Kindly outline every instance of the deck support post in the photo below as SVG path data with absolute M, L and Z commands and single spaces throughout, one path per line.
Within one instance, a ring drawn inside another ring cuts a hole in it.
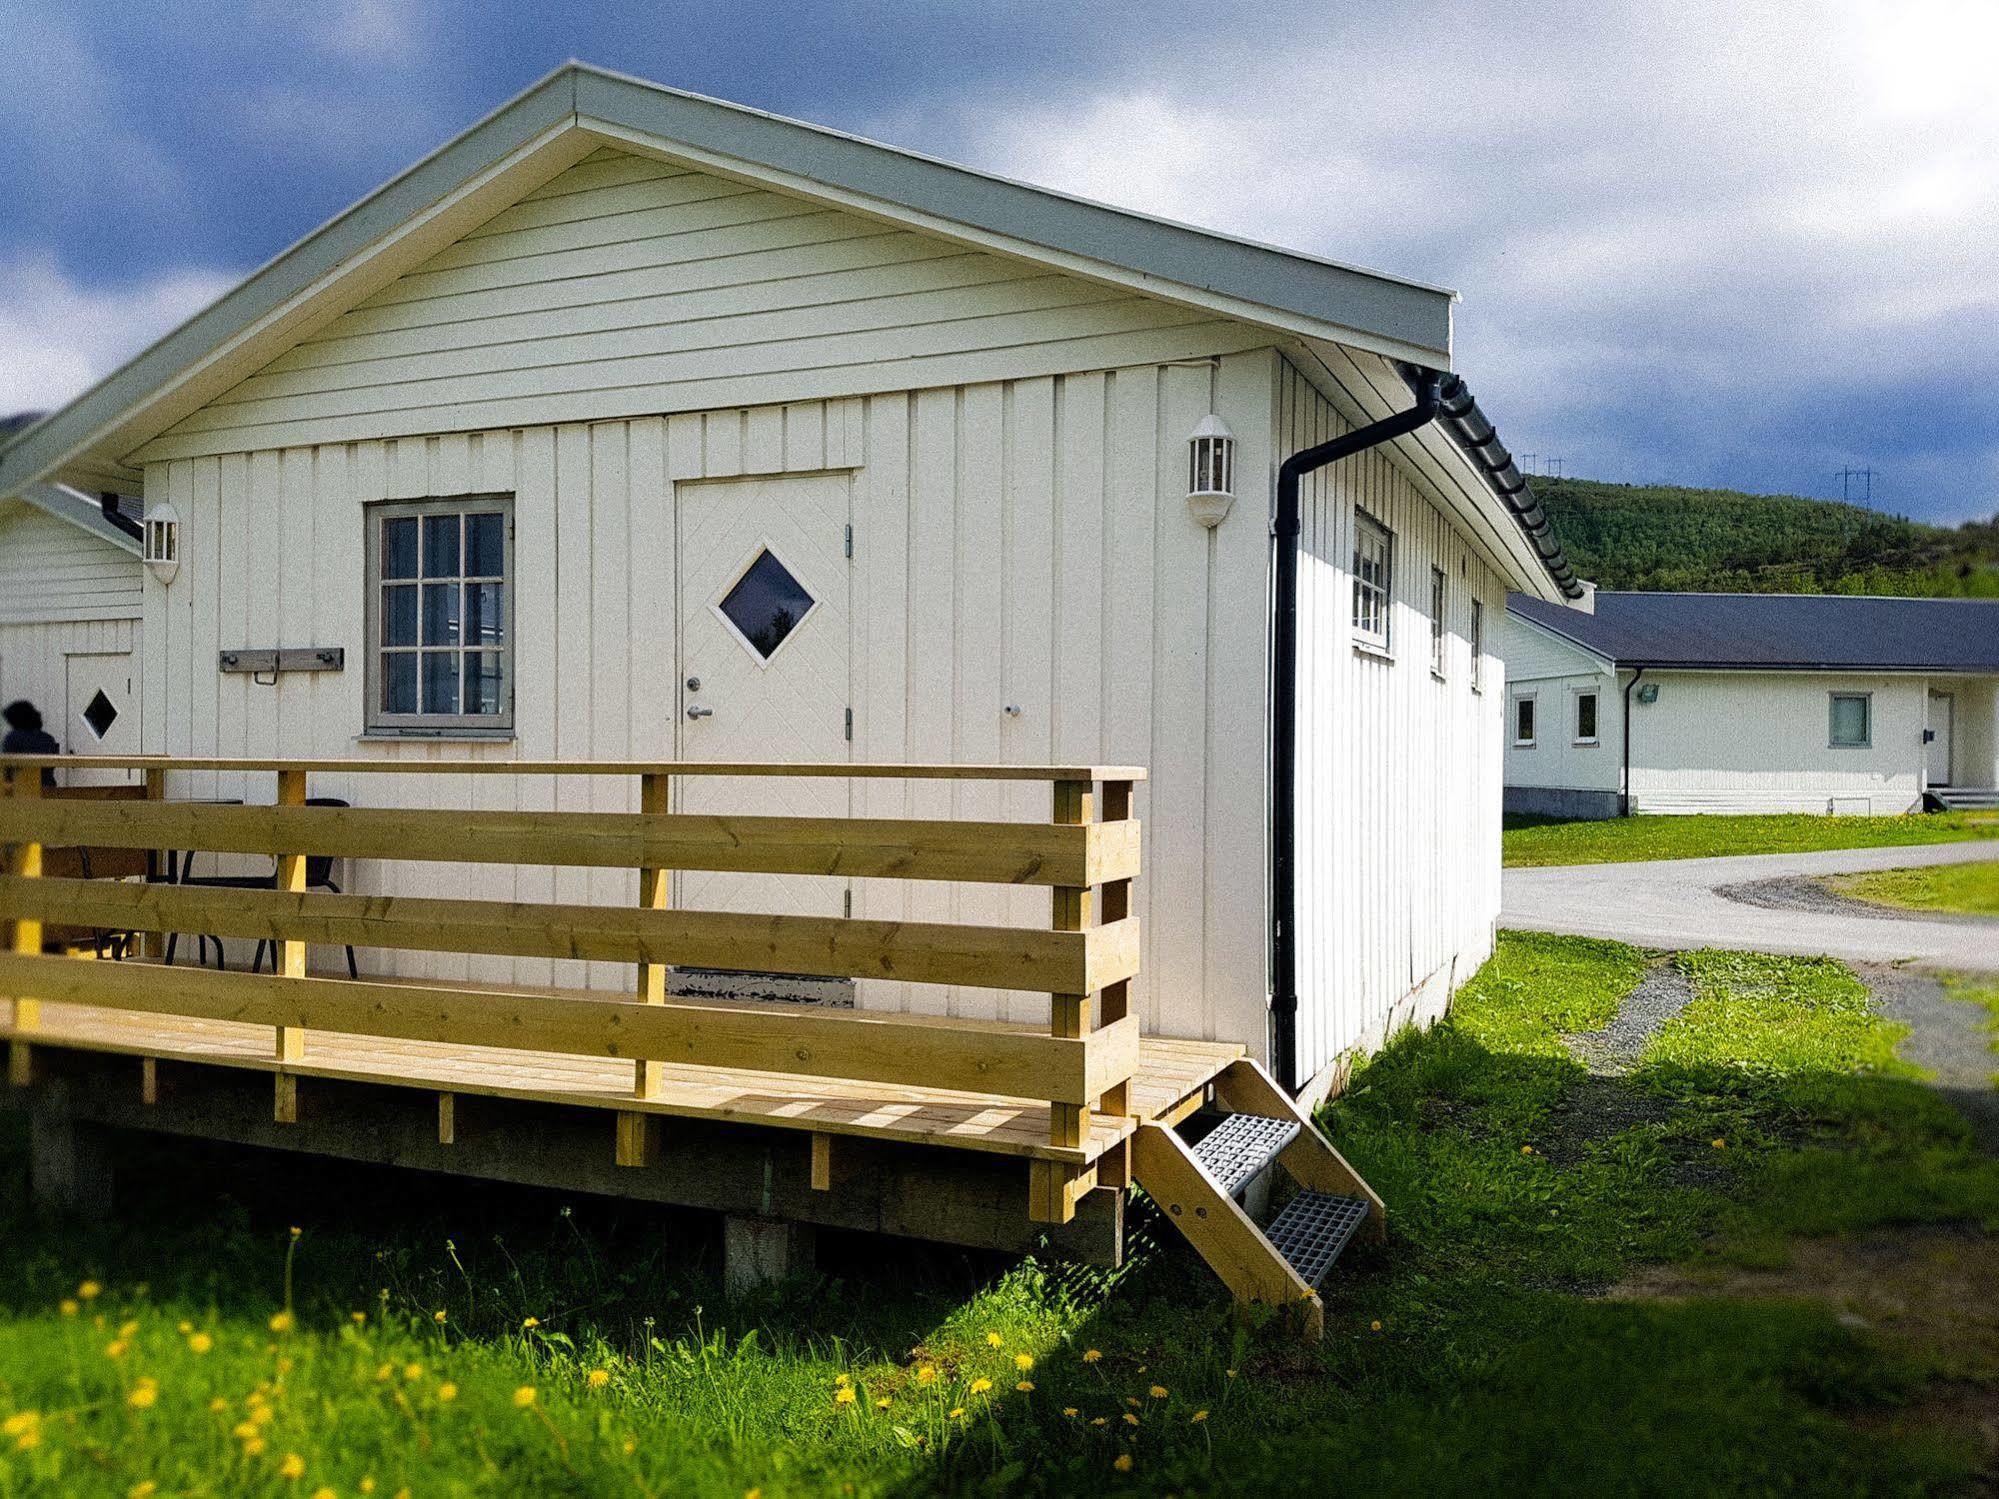
M 614 1160 L 618 1166 L 639 1169 L 651 1167 L 658 1158 L 660 1126 L 658 1116 L 642 1111 L 619 1111 L 615 1116 Z
M 738 1298 L 777 1286 L 791 1277 L 810 1274 L 814 1267 L 815 1233 L 812 1225 L 731 1214 L 724 1217 L 724 1280 L 727 1296 Z
M 280 893 L 301 894 L 305 891 L 306 857 L 295 854 L 279 855 L 273 884 Z M 284 939 L 275 944 L 275 968 L 280 978 L 303 979 L 306 971 L 306 943 Z M 281 1071 L 276 1075 L 274 1118 L 281 1123 L 297 1123 L 297 1077 Z M 305 1031 L 298 1027 L 279 1025 L 275 1033 L 275 1056 L 280 1065 L 301 1061 L 305 1055 Z M 306 799 L 306 772 L 289 768 L 278 773 L 277 804 L 281 806 L 303 806 Z
M 30 1114 L 29 1169 L 31 1195 L 40 1210 L 53 1215 L 97 1222 L 109 1216 L 112 1208 L 113 1158 L 104 1127 L 70 1117 L 65 1098 L 38 1099 Z
M 642 867 L 639 871 L 638 903 L 641 909 L 659 911 L 669 909 L 670 871 L 663 868 Z M 663 1005 L 666 1000 L 667 965 L 642 959 L 637 966 L 637 998 L 647 1005 Z M 647 815 L 665 815 L 670 807 L 670 778 L 663 774 L 645 774 L 640 779 L 640 811 Z M 640 1059 L 635 1064 L 635 1095 L 641 1099 L 656 1099 L 663 1090 L 663 1064 L 657 1060 Z
M 14 954 L 35 956 L 41 954 L 44 932 L 41 920 L 22 917 L 14 920 L 8 946 Z M 9 873 L 22 878 L 39 878 L 43 872 L 43 848 L 38 842 L 17 844 L 8 863 Z M 14 1087 L 27 1087 L 33 1076 L 32 1050 L 26 1041 L 17 1039 L 9 1044 L 8 1077 Z M 14 799 L 39 800 L 42 796 L 42 781 L 39 769 L 29 768 L 8 772 L 6 790 Z M 34 998 L 15 996 L 12 1000 L 12 1026 L 17 1035 L 37 1029 L 40 1021 L 40 1001 Z

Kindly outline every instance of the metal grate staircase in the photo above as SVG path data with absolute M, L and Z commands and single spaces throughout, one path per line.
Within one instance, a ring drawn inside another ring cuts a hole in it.
M 1357 1234 L 1379 1241 L 1385 1236 L 1385 1216 L 1380 1200 L 1294 1103 L 1255 1063 L 1239 1060 L 1215 1080 L 1215 1104 L 1227 1111 L 1206 1134 L 1191 1142 L 1159 1122 L 1142 1124 L 1131 1145 L 1133 1177 L 1242 1302 L 1260 1302 L 1297 1311 L 1308 1337 L 1317 1338 L 1323 1331 L 1323 1309 L 1317 1291 L 1341 1253 Z M 1247 1187 L 1274 1163 L 1300 1188 L 1268 1223 L 1260 1226 L 1239 1201 Z
M 1999 788 L 1939 786 L 1929 788 L 1928 795 L 1940 810 L 1953 812 L 1970 811 L 1999 810 Z

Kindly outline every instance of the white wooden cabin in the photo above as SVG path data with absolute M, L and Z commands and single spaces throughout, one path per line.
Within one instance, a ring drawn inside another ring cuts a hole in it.
M 139 666 L 143 608 L 141 548 L 130 521 L 107 516 L 99 500 L 60 484 L 27 483 L 0 502 L 0 702 L 31 701 L 66 754 L 140 754 L 143 701 Z
M 1895 815 L 1943 806 L 1999 805 L 1999 602 L 1952 599 L 1596 592 L 1579 610 L 1515 598 L 1507 620 L 1506 806 L 1510 813 L 1589 818 L 1632 813 L 1802 813 Z
M 1509 588 L 1552 600 L 1577 588 L 1505 454 L 1453 379 L 1451 413 L 1302 480 L 1294 825 L 1273 820 L 1272 505 L 1286 456 L 1410 406 L 1409 372 L 1451 370 L 1451 292 L 1096 205 L 750 110 L 567 65 L 284 254 L 0 456 L 0 488 L 49 478 L 133 488 L 178 554 L 173 579 L 144 578 L 144 747 L 175 756 L 1138 763 L 1147 766 L 1139 1015 L 1147 1032 L 1282 1049 L 1272 953 L 1291 941 L 1298 977 L 1291 1084 L 1331 1087 L 1344 1060 L 1406 1018 L 1435 1012 L 1489 952 L 1498 905 L 1503 683 L 1496 636 Z M 779 903 L 800 911 L 1046 924 L 1046 894 L 791 878 Z M 1045 787 L 794 780 L 782 810 L 1048 818 Z M 616 872 L 470 867 L 441 877 L 483 898 L 632 900 Z M 614 963 L 423 957 L 439 978 L 616 988 L 632 978 Z M 867 980 L 859 1003 L 1045 1022 L 1045 1003 Z M 479 777 L 481 806 L 627 805 L 620 782 Z M 376 805 L 440 795 L 433 778 L 315 776 L 312 791 Z M 676 905 L 748 903 L 747 876 L 677 878 Z M 1295 854 L 1295 915 L 1273 920 L 1273 852 Z M 1228 433 L 1223 468 L 1189 478 L 1195 434 Z M 256 785 L 202 773 L 168 795 L 257 795 Z M 725 806 L 743 791 L 720 779 L 687 784 L 684 807 Z

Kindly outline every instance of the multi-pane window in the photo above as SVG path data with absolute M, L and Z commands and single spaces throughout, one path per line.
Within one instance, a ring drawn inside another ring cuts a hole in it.
M 1447 597 L 1447 580 L 1443 569 L 1432 567 L 1430 623 L 1431 670 L 1439 679 L 1445 676 L 1447 659 L 1446 613 Z
M 1392 588 L 1393 536 L 1387 529 L 1365 514 L 1356 512 L 1353 564 L 1353 628 L 1360 641 L 1386 649 L 1390 644 L 1390 600 Z
M 1831 747 L 1863 748 L 1871 745 L 1871 695 L 1864 693 L 1832 693 L 1830 697 L 1830 715 L 1829 742 Z
M 1574 739 L 1577 744 L 1595 744 L 1598 740 L 1599 694 L 1593 690 L 1576 693 L 1575 702 L 1575 730 Z
M 506 730 L 512 723 L 511 499 L 505 495 L 378 504 L 368 508 L 368 729 L 385 731 Z
M 1474 598 L 1470 603 L 1470 684 L 1473 691 L 1482 691 L 1484 650 L 1483 627 L 1483 602 Z
M 1536 698 L 1530 695 L 1523 695 L 1514 701 L 1514 745 L 1521 747 L 1532 747 L 1536 740 Z

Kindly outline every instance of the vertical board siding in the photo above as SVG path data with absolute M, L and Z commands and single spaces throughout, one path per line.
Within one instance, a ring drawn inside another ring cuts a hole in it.
M 1377 448 L 1305 477 L 1301 495 L 1297 900 L 1300 1073 L 1310 1078 L 1349 1053 L 1378 1046 L 1403 1006 L 1421 989 L 1462 982 L 1489 951 L 1498 904 L 1503 682 L 1492 642 L 1504 610 L 1505 584 L 1399 470 L 1387 450 Z M 1351 625 L 1354 518 L 1358 508 L 1394 533 L 1389 655 L 1356 649 Z M 1338 435 L 1349 426 L 1289 362 L 1280 362 L 1276 422 L 1281 452 L 1295 451 Z M 1446 578 L 1446 668 L 1441 681 L 1430 670 L 1431 567 L 1442 567 Z M 1479 693 L 1472 690 L 1468 623 L 1474 597 L 1484 603 L 1488 652 Z
M 172 590 L 149 582 L 145 603 L 166 714 L 145 721 L 148 750 L 221 755 L 669 759 L 677 752 L 677 643 L 675 482 L 767 473 L 853 472 L 852 658 L 855 760 L 1133 761 L 1153 767 L 1138 800 L 1149 861 L 1135 901 L 1150 951 L 1133 1003 L 1154 1031 L 1265 1043 L 1264 776 L 1265 496 L 1273 461 L 1267 436 L 1242 441 L 1243 506 L 1220 531 L 1201 529 L 1185 507 L 1185 437 L 1212 407 L 1240 433 L 1268 433 L 1275 355 L 1261 351 L 1188 366 L 1150 366 L 817 402 L 258 451 L 152 463 L 147 481 L 182 507 L 189 558 Z M 483 492 L 515 495 L 515 738 L 507 743 L 363 738 L 364 506 L 381 499 Z M 315 776 L 310 791 L 372 806 L 632 809 L 637 789 L 616 779 Z M 365 862 L 341 872 L 347 889 L 626 904 L 637 898 L 634 875 L 537 867 L 389 866 Z M 1041 926 L 1051 919 L 1047 890 L 861 881 L 854 890 L 856 915 Z M 1048 819 L 1051 790 L 1041 783 L 866 782 L 852 796 L 862 815 Z M 372 952 L 365 968 L 414 976 L 620 989 L 633 982 L 626 964 Z M 1046 1022 L 1045 997 L 868 982 L 861 1000 L 871 1006 Z M 285 675 L 274 687 L 216 669 L 219 649 L 344 644 L 345 672 Z M 185 776 L 169 794 L 273 799 L 272 777 Z

